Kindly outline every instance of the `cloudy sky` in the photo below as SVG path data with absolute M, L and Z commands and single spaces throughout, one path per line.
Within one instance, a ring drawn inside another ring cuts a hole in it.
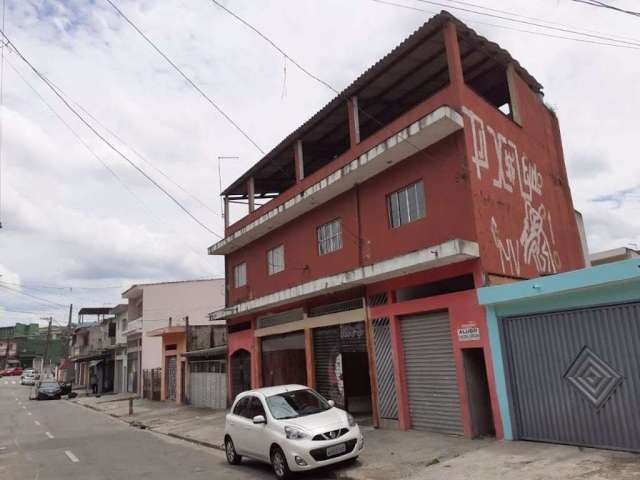
M 206 255 L 206 247 L 216 240 L 83 126 L 11 49 L 5 49 L 1 190 L 0 271 L 0 325 L 52 315 L 64 323 L 69 302 L 77 307 L 114 305 L 130 283 L 222 276 L 222 259 Z M 6 0 L 5 33 L 26 58 L 50 79 L 99 130 L 212 230 L 221 234 L 218 156 L 239 157 L 221 161 L 223 187 L 260 158 L 260 153 L 154 52 L 105 0 Z M 591 251 L 640 243 L 640 164 L 637 145 L 640 104 L 640 18 L 590 7 L 569 0 L 507 1 L 472 0 L 479 8 L 442 0 L 449 10 L 482 34 L 509 50 L 545 87 L 546 99 L 560 117 L 566 159 L 575 205 L 584 214 Z M 332 92 L 298 71 L 267 43 L 208 0 L 112 0 L 266 151 L 271 148 L 332 98 Z M 222 0 L 225 5 L 255 25 L 311 71 L 341 89 L 443 7 L 418 0 L 389 0 L 424 12 L 368 0 Z M 559 28 L 576 27 L 593 35 L 618 36 L 629 49 L 555 38 L 516 30 L 571 37 L 576 35 L 457 10 L 455 6 L 502 15 L 485 8 L 508 10 L 527 22 L 536 17 Z M 631 9 L 638 6 L 637 0 L 610 2 Z

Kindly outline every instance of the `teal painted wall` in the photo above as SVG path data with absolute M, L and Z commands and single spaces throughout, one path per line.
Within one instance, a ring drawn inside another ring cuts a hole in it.
M 504 439 L 513 440 L 512 420 L 507 389 L 502 346 L 500 339 L 501 319 L 505 317 L 587 307 L 606 304 L 640 301 L 640 260 L 633 259 L 546 277 L 499 286 L 478 289 L 479 302 L 485 306 L 496 388 L 503 426 Z

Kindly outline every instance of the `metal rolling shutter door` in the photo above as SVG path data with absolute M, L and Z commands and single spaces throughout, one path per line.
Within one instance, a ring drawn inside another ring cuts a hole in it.
M 448 314 L 444 313 L 414 315 L 401 318 L 400 322 L 403 344 L 406 375 L 412 428 L 449 434 L 464 435 L 460 401 Z
M 337 407 L 344 408 L 344 398 L 337 385 L 334 371 L 336 358 L 340 353 L 340 330 L 338 325 L 334 327 L 322 328 L 314 329 L 313 335 L 314 345 L 316 388 L 318 392 L 328 399 L 333 399 L 336 403 Z

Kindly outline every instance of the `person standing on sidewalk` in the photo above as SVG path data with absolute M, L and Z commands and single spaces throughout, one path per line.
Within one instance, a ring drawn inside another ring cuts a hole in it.
M 98 378 L 94 370 L 91 374 L 90 379 L 90 384 L 94 395 L 97 395 L 98 391 Z

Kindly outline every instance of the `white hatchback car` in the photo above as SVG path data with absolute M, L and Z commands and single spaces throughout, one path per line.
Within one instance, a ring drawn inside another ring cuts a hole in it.
M 278 480 L 289 478 L 292 471 L 302 471 L 357 458 L 364 446 L 364 439 L 356 422 L 350 414 L 333 406 L 333 402 L 325 400 L 320 394 L 303 385 L 284 385 L 247 391 L 238 395 L 226 420 L 224 440 L 227 460 L 232 464 L 238 464 L 243 456 L 270 463 Z

